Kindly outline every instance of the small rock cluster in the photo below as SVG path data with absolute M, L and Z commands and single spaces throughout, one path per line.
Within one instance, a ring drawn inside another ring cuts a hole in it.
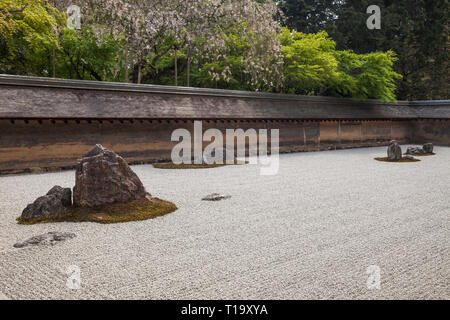
M 33 245 L 33 246 L 42 245 L 48 245 L 52 246 L 56 244 L 57 242 L 61 242 L 76 237 L 76 235 L 72 233 L 52 232 L 51 232 L 41 235 L 35 236 L 21 243 L 18 243 L 14 244 L 15 249 L 16 248 L 21 248 Z
M 229 199 L 232 197 L 229 195 L 225 195 L 217 193 L 213 193 L 213 194 L 208 195 L 201 200 L 206 201 L 219 201 Z
M 424 144 L 422 148 L 416 147 L 409 147 L 406 152 L 406 154 L 412 155 L 423 154 L 429 154 L 433 153 L 434 147 L 432 143 L 426 143 L 428 144 Z
M 96 145 L 92 150 L 85 154 L 76 167 L 76 182 L 73 192 L 73 207 L 92 208 L 117 203 L 125 203 L 144 198 L 150 198 L 141 181 L 128 165 L 124 159 L 113 152 L 100 145 Z M 40 197 L 24 209 L 21 216 L 21 221 L 25 221 L 38 218 L 45 218 L 56 215 L 63 212 L 68 208 L 72 207 L 72 192 L 70 188 L 63 188 L 59 186 L 54 186 L 45 196 Z
M 414 155 L 432 153 L 434 148 L 432 143 L 430 143 L 424 144 L 423 148 L 414 147 L 410 147 L 408 148 L 406 153 L 407 155 L 403 157 L 402 149 L 401 148 L 398 142 L 394 140 L 392 140 L 389 144 L 387 149 L 388 161 L 399 161 L 403 159 L 414 160 L 416 159 L 411 155 Z

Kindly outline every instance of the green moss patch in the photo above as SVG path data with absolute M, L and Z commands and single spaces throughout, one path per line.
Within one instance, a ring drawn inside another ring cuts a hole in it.
M 414 154 L 410 156 L 432 156 L 437 154 L 435 153 L 420 153 L 418 154 Z M 409 154 L 403 154 L 406 155 L 411 155 Z
M 385 162 L 398 163 L 415 162 L 419 162 L 422 160 L 416 159 L 412 159 L 402 158 L 401 160 L 395 161 L 389 161 L 387 157 L 383 157 L 381 158 L 375 158 L 375 160 Z
M 174 169 L 178 170 L 183 169 L 204 169 L 221 167 L 231 165 L 244 165 L 248 163 L 249 162 L 239 161 L 235 161 L 234 164 L 215 164 L 217 163 L 211 164 L 181 164 L 165 163 L 153 164 L 154 168 L 161 169 Z
M 157 198 L 147 199 L 144 198 L 127 203 L 121 203 L 95 208 L 71 208 L 57 215 L 49 217 L 22 221 L 20 217 L 17 220 L 19 224 L 28 225 L 43 223 L 72 222 L 92 222 L 104 224 L 121 223 L 126 222 L 147 220 L 166 215 L 175 211 L 178 209 L 175 204 Z

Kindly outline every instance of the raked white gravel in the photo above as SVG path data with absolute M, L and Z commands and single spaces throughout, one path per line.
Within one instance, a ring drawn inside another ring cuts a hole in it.
M 233 166 L 202 170 L 159 170 L 147 165 L 133 167 L 148 190 L 155 196 L 174 202 L 179 208 L 177 212 L 153 220 L 112 225 L 62 223 L 27 226 L 18 225 L 15 220 L 26 205 L 55 185 L 70 187 L 74 185 L 74 171 L 34 175 L 0 176 L 0 292 L 12 299 L 314 299 L 450 299 L 450 148 L 436 147 L 437 156 L 425 157 L 418 163 L 385 163 L 374 161 L 374 157 L 385 156 L 386 147 L 310 153 L 280 155 L 280 174 L 273 176 L 259 176 L 259 166 Z M 13 244 L 50 231 L 74 232 L 78 237 L 51 247 L 13 248 Z M 79 266 L 81 273 L 81 289 L 75 290 L 67 288 L 67 268 L 72 265 Z M 379 266 L 381 273 L 381 289 L 368 289 L 366 270 L 371 265 Z M 215 192 L 230 194 L 232 199 L 217 202 L 201 202 L 202 197 Z

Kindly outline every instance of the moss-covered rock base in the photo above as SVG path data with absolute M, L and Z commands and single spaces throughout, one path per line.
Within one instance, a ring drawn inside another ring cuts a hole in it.
M 381 158 L 375 158 L 375 160 L 383 162 L 400 163 L 416 162 L 420 162 L 422 160 L 417 159 L 413 159 L 403 158 L 401 160 L 395 161 L 389 161 L 387 157 L 383 157 Z
M 437 154 L 435 153 L 421 153 L 417 154 L 413 154 L 410 156 L 432 156 Z M 409 154 L 404 154 L 407 155 L 411 155 Z
M 177 170 L 184 169 L 205 169 L 221 167 L 231 165 L 243 165 L 247 164 L 247 162 L 241 161 L 235 161 L 235 163 L 233 164 L 215 164 L 217 163 L 211 164 L 181 164 L 167 163 L 163 163 L 153 164 L 154 168 L 161 169 L 173 169 Z
M 126 203 L 120 203 L 94 208 L 79 208 L 75 207 L 68 209 L 63 212 L 53 216 L 23 221 L 20 217 L 17 220 L 19 224 L 28 225 L 43 223 L 72 222 L 92 222 L 106 224 L 119 223 L 135 221 L 139 221 L 156 218 L 173 212 L 177 210 L 176 204 L 156 198 L 151 198 L 151 200 L 145 198 Z

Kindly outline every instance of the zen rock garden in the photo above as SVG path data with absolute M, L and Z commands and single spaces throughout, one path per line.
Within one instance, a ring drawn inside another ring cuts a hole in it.
M 446 225 L 448 218 L 448 180 L 450 148 L 442 146 L 434 150 L 439 156 L 419 158 L 423 161 L 411 165 L 395 162 L 374 162 L 375 154 L 387 158 L 388 145 L 380 147 L 281 155 L 279 174 L 267 178 L 258 175 L 258 168 L 250 166 L 226 167 L 208 170 L 162 171 L 147 165 L 129 167 L 117 154 L 100 146 L 86 149 L 71 171 L 35 175 L 29 174 L 1 177 L 0 194 L 4 194 L 1 246 L 0 275 L 3 285 L 0 292 L 10 299 L 145 299 L 200 297 L 215 294 L 213 298 L 243 297 L 257 293 L 262 297 L 286 298 L 319 297 L 327 290 L 327 297 L 377 298 L 411 298 L 411 292 L 421 298 L 444 298 L 448 296 L 446 265 L 442 263 L 442 254 L 446 252 Z M 389 273 L 389 280 L 395 285 L 382 285 L 382 290 L 366 291 L 367 269 L 374 264 Z M 404 158 L 408 146 L 424 149 L 422 145 L 401 145 L 392 142 L 388 151 L 394 156 Z M 73 275 L 80 275 L 79 289 L 74 290 L 65 286 Z M 341 270 L 338 286 L 325 275 L 335 276 L 336 270 Z M 180 210 L 170 203 L 159 200 L 155 196 L 174 202 Z M 318 279 L 319 286 L 311 286 L 311 278 Z M 281 283 L 289 283 L 289 288 L 277 286 Z M 18 225 L 15 220 L 23 210 Z M 105 223 L 135 221 L 110 225 Z M 158 219 L 138 221 L 164 215 Z M 355 287 L 355 278 L 361 282 Z
M 22 224 L 29 224 L 49 222 L 85 222 L 112 223 L 144 220 L 164 215 L 177 210 L 176 206 L 172 203 L 152 197 L 145 189 L 141 181 L 122 157 L 100 145 L 97 145 L 80 159 L 76 167 L 76 183 L 73 189 L 73 202 L 71 189 L 58 186 L 53 187 L 47 194 L 37 199 L 23 210 L 18 222 Z
M 414 158 L 414 156 L 424 156 L 433 155 L 436 153 L 433 153 L 434 147 L 432 143 L 428 143 L 424 144 L 422 148 L 418 147 L 409 147 L 404 155 L 402 151 L 401 147 L 397 141 L 393 140 L 388 144 L 387 154 L 387 158 L 375 158 L 375 160 L 387 162 L 417 162 L 421 160 Z

